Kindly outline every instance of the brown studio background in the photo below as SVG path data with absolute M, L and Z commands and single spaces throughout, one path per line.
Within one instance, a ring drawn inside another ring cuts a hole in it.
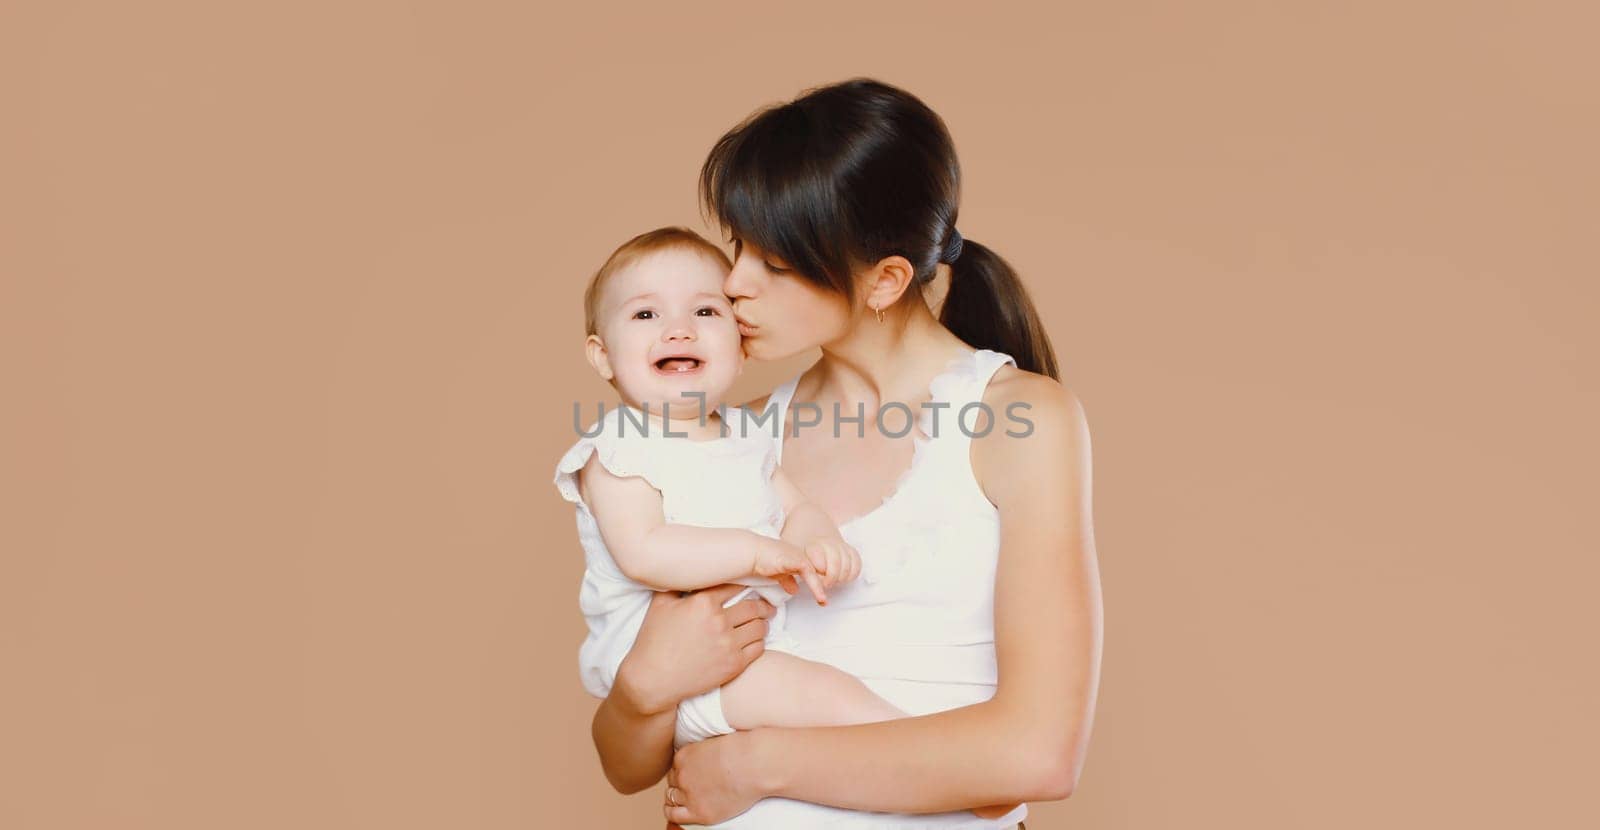
M 582 362 L 579 299 L 585 277 L 627 235 L 669 222 L 698 226 L 693 175 L 714 138 L 759 105 L 856 74 L 905 85 L 946 117 L 965 165 L 962 230 L 1014 260 L 1034 291 L 1095 438 L 1097 531 L 1107 609 L 1103 684 L 1092 752 L 1077 796 L 1034 806 L 1029 828 L 1266 828 L 1578 826 L 1596 820 L 1586 790 L 1596 738 L 1594 631 L 1597 310 L 1594 11 L 1579 3 L 1383 3 L 747 4 L 700 8 L 341 2 L 272 4 L 11 2 L 0 15 L 0 738 L 0 826 L 11 828 L 659 827 L 660 788 L 629 799 L 610 793 L 597 767 L 575 666 L 579 556 L 571 514 L 548 480 L 570 436 L 570 403 L 607 394 Z M 754 366 L 743 391 L 755 394 L 801 366 Z

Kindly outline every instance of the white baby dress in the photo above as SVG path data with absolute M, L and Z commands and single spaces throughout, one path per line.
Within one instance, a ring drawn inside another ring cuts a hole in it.
M 742 528 L 777 539 L 785 519 L 781 498 L 771 479 L 777 467 L 777 447 L 773 424 L 756 425 L 753 411 L 729 408 L 723 438 L 693 441 L 675 431 L 666 435 L 659 423 L 647 423 L 640 409 L 623 406 L 607 408 L 560 459 L 553 481 L 564 498 L 576 505 L 577 527 L 586 562 L 578 600 L 589 630 L 579 652 L 580 674 L 585 691 L 598 698 L 609 694 L 618 668 L 636 638 L 655 588 L 626 577 L 604 544 L 593 513 L 579 491 L 577 475 L 593 454 L 610 473 L 622 477 L 639 476 L 661 493 L 665 522 L 707 527 Z M 679 705 L 677 745 L 733 731 L 721 714 L 720 687 Z M 785 629 L 787 593 L 772 579 L 752 576 L 729 581 L 753 586 L 728 600 L 728 606 L 756 592 L 777 607 L 769 626 L 765 648 L 793 653 L 798 649 Z

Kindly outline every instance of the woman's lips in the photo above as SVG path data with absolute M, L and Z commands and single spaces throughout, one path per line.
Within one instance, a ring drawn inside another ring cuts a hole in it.
M 742 320 L 736 318 L 738 330 L 741 336 L 746 337 L 752 336 L 758 331 L 758 327 L 749 324 Z

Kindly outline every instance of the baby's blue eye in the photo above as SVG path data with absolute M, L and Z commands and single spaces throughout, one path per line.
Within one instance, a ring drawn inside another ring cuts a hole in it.
M 642 309 L 635 312 L 632 319 L 652 319 L 655 312 L 649 309 Z

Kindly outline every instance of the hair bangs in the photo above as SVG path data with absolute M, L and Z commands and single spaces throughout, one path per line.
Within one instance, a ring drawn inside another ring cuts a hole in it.
M 801 276 L 848 296 L 853 291 L 849 258 L 842 242 L 852 236 L 848 215 L 833 187 L 836 180 L 806 139 L 810 131 L 803 123 L 807 116 L 791 104 L 760 112 L 722 137 L 709 153 L 700 175 L 701 198 L 706 211 L 732 235 L 780 258 Z

